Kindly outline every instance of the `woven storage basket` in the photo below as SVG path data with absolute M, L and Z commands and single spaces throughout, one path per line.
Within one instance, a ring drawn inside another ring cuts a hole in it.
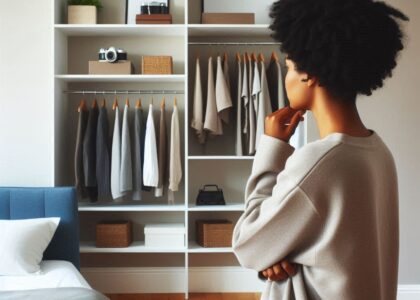
M 96 247 L 128 247 L 132 242 L 132 225 L 131 221 L 104 221 L 96 224 Z
M 205 247 L 232 247 L 233 223 L 225 219 L 217 219 L 215 220 L 196 220 L 196 232 L 197 242 L 200 246 Z
M 172 57 L 170 56 L 142 56 L 142 74 L 172 74 L 173 72 L 173 66 Z

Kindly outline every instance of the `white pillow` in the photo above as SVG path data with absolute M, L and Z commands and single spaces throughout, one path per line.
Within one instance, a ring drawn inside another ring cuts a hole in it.
M 26 275 L 35 273 L 40 271 L 40 264 L 43 254 L 51 240 L 57 228 L 60 220 L 57 216 L 52 218 L 44 218 L 13 220 L 0 220 L 0 275 Z

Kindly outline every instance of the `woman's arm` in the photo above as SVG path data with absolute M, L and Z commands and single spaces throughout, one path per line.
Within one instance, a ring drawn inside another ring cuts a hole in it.
M 290 253 L 302 249 L 321 227 L 321 219 L 312 202 L 303 190 L 298 185 L 299 180 L 293 177 L 296 173 L 303 178 L 305 174 L 299 174 L 299 163 L 286 166 L 286 160 L 293 152 L 293 147 L 281 140 L 265 134 L 261 138 L 257 152 L 255 156 L 251 174 L 247 182 L 245 190 L 245 211 L 241 216 L 235 226 L 233 234 L 232 245 L 235 255 L 242 266 L 258 271 L 262 271 L 282 260 Z M 294 161 L 299 161 L 299 157 L 294 156 Z M 309 169 L 305 167 L 301 172 L 305 172 Z

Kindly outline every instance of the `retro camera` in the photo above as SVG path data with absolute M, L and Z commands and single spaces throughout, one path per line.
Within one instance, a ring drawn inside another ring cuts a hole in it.
M 109 62 L 111 63 L 116 62 L 120 60 L 127 60 L 127 54 L 124 50 L 115 48 L 116 47 L 111 47 L 107 49 L 102 47 L 99 51 L 99 61 L 102 62 Z

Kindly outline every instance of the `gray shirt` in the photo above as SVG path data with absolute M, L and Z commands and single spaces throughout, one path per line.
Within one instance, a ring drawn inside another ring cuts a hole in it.
M 279 139 L 264 134 L 261 139 L 245 189 L 245 210 L 234 227 L 232 244 L 234 252 L 242 266 L 260 272 L 286 258 L 299 266 L 297 274 L 283 281 L 267 281 L 261 300 L 308 299 L 340 299 L 344 300 L 367 299 L 395 300 L 397 291 L 398 258 L 399 252 L 398 190 L 396 170 L 392 154 L 376 132 L 372 131 L 369 137 L 356 137 L 341 133 L 332 133 L 295 151 L 293 147 Z

